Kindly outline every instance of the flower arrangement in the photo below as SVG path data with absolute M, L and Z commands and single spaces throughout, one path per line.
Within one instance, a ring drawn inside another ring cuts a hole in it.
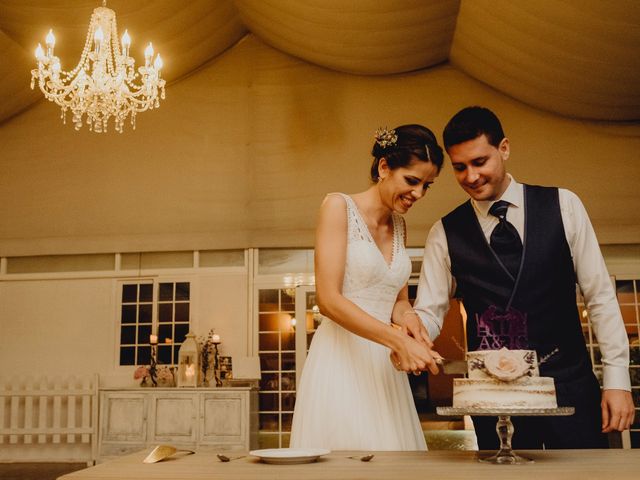
M 210 375 L 208 377 L 208 374 L 212 367 L 215 346 L 214 343 L 214 331 L 212 328 L 208 333 L 206 337 L 199 337 L 198 341 L 200 353 L 200 366 L 202 375 L 202 379 L 204 386 L 208 386 Z
M 157 379 L 159 384 L 163 386 L 168 386 L 166 387 L 174 386 L 174 378 L 173 367 L 169 367 L 165 365 L 158 367 L 157 374 Z
M 138 366 L 134 372 L 133 376 L 134 380 L 138 380 L 140 381 L 140 385 L 142 386 L 146 385 L 148 381 L 150 378 L 150 372 L 149 367 L 145 366 Z
M 162 365 L 156 369 L 156 376 L 157 384 L 167 387 L 174 386 L 174 378 L 173 367 Z M 138 366 L 134 372 L 133 376 L 134 380 L 138 380 L 141 386 L 148 386 L 152 385 L 152 378 L 151 371 L 149 366 Z

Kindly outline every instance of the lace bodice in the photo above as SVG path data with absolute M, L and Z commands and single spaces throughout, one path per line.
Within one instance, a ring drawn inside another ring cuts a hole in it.
M 404 247 L 405 239 L 404 223 L 400 215 L 394 212 L 392 216 L 393 222 L 393 254 L 389 265 L 376 244 L 365 222 L 352 198 L 344 194 L 339 194 L 345 199 L 347 206 L 348 228 L 348 239 L 346 261 L 342 292 L 344 296 L 352 301 L 373 316 L 386 323 L 390 322 L 392 310 L 399 291 L 408 281 L 411 271 L 411 261 Z

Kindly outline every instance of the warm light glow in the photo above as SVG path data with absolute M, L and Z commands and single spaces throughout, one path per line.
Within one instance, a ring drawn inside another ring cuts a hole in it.
M 40 61 L 42 61 L 44 58 L 44 51 L 40 43 L 38 45 L 35 51 L 35 57 Z
M 158 343 L 158 336 L 156 335 L 151 334 L 150 337 L 150 344 L 154 345 Z
M 586 318 L 588 314 L 587 310 L 583 310 L 582 313 L 582 317 L 585 318 Z
M 94 39 L 97 43 L 101 43 L 104 39 L 104 33 L 101 27 L 98 27 L 94 34 Z
M 214 344 L 218 344 L 221 343 L 221 339 L 220 335 L 216 334 L 213 334 L 212 337 L 212 341 Z
M 165 344 L 172 344 L 172 338 L 167 337 L 166 339 L 165 337 Z
M 66 124 L 66 111 L 71 112 L 76 131 L 87 123 L 90 130 L 99 133 L 106 132 L 110 118 L 114 119 L 116 132 L 123 132 L 124 123 L 128 118 L 135 130 L 136 113 L 160 107 L 160 99 L 165 99 L 165 82 L 159 73 L 164 64 L 159 54 L 152 64 L 154 52 L 150 42 L 145 53 L 145 63 L 137 69 L 134 59 L 129 56 L 131 38 L 126 29 L 121 38 L 121 45 L 117 43 L 118 35 L 115 12 L 104 4 L 93 10 L 84 47 L 79 61 L 73 69 L 68 71 L 62 70 L 60 59 L 54 55 L 55 37 L 51 29 L 46 36 L 46 52 L 40 44 L 35 52 L 38 67 L 31 71 L 31 89 L 35 88 L 36 82 L 46 98 L 60 106 L 62 113 L 61 117 Z
M 144 51 L 145 57 L 150 59 L 153 55 L 154 54 L 154 50 L 151 42 L 150 42 Z
M 163 65 L 163 62 L 161 58 L 160 54 L 158 54 L 154 62 L 154 66 L 157 71 L 161 70 Z
M 297 322 L 296 318 L 291 318 L 291 321 L 290 322 L 292 327 L 295 327 L 296 326 L 296 322 Z
M 122 37 L 121 42 L 124 48 L 129 48 L 129 47 L 131 44 L 131 39 L 128 33 L 128 29 L 127 31 L 126 29 Z
M 52 31 L 52 29 L 51 28 L 46 36 L 46 45 L 51 48 L 53 48 L 55 45 L 55 37 Z
M 190 364 L 186 366 L 185 371 L 185 375 L 187 378 L 191 378 L 194 377 L 195 373 L 195 366 L 194 364 Z

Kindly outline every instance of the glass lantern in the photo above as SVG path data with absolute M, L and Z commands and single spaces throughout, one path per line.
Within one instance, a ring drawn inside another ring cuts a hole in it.
M 199 351 L 195 334 L 189 332 L 186 337 L 179 350 L 178 357 L 177 387 L 197 387 L 199 374 L 200 370 L 199 365 Z

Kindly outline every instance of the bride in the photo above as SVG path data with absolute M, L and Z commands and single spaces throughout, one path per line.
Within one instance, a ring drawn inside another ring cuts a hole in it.
M 417 200 L 422 198 L 439 173 L 443 160 L 443 153 L 432 132 L 421 125 L 405 125 L 389 131 L 382 129 L 376 133 L 371 171 L 372 187 L 355 195 L 328 194 L 321 205 L 316 235 L 315 256 L 316 293 L 321 313 L 326 316 L 314 335 L 298 389 L 293 419 L 290 446 L 294 448 L 316 447 L 337 450 L 425 450 L 426 446 L 406 373 L 427 370 L 437 374 L 435 359 L 440 356 L 434 351 L 426 330 L 413 310 L 408 307 L 408 281 L 411 271 L 410 258 L 405 250 L 406 230 L 403 216 Z

